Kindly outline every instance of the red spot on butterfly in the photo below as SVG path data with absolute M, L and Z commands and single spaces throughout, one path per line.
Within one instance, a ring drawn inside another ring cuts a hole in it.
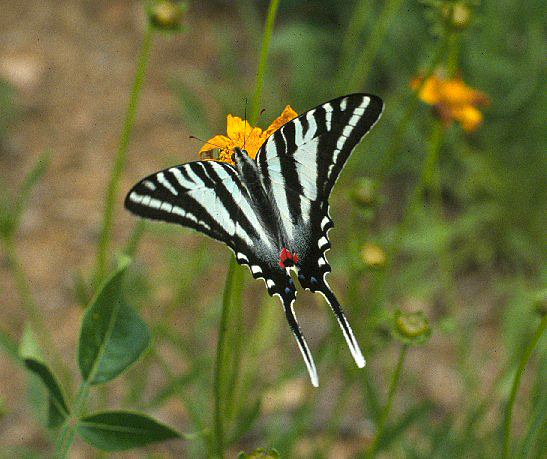
M 285 269 L 293 266 L 297 264 L 299 259 L 298 255 L 289 251 L 285 248 L 283 248 L 280 254 L 279 261 L 280 259 L 279 264 L 282 269 Z

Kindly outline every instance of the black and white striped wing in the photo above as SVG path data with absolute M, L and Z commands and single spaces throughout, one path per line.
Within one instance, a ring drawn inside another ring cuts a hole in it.
M 259 166 L 265 179 L 280 185 L 285 189 L 302 195 L 313 201 L 319 200 L 327 201 L 331 191 L 342 169 L 354 148 L 374 125 L 382 114 L 383 102 L 379 97 L 368 94 L 352 94 L 331 100 L 308 111 L 287 123 L 271 135 L 264 144 L 257 155 Z M 293 215 L 298 211 L 296 203 L 286 199 Z
M 143 179 L 130 190 L 125 200 L 125 207 L 135 214 L 145 218 L 180 224 L 197 230 L 228 245 L 234 251 L 238 263 L 248 265 L 254 278 L 263 278 L 269 294 L 280 298 L 283 304 L 286 316 L 303 356 L 313 384 L 318 385 L 317 372 L 309 349 L 295 319 L 293 307 L 296 295 L 296 290 L 292 279 L 279 265 L 279 247 L 273 243 L 274 237 L 268 233 L 262 217 L 257 215 L 248 193 L 235 169 L 231 165 L 213 161 L 196 161 L 157 172 Z
M 197 230 L 228 245 L 235 252 L 239 252 L 238 258 L 245 256 L 253 258 L 251 254 L 257 251 L 260 241 L 268 237 L 251 206 L 247 191 L 234 168 L 228 164 L 211 161 L 197 161 L 169 168 L 146 177 L 134 186 L 126 196 L 125 207 L 132 212 L 145 218 L 180 224 Z
M 291 279 L 278 265 L 279 249 L 273 241 L 276 237 L 268 233 L 268 226 L 264 224 L 263 218 L 257 214 L 252 201 L 235 168 L 227 163 L 212 161 L 197 161 L 162 170 L 143 179 L 130 190 L 125 199 L 125 207 L 135 214 L 145 218 L 180 224 L 192 228 L 226 244 L 234 251 L 238 263 L 248 265 L 254 278 L 263 278 L 271 295 L 279 294 L 286 301 L 294 300 L 294 286 Z
M 299 260 L 297 267 L 299 281 L 303 288 L 322 294 L 333 309 L 354 358 L 359 367 L 364 366 L 365 362 L 355 338 L 336 298 L 327 284 L 326 273 L 332 271 L 324 253 L 331 247 L 327 233 L 334 226 L 329 214 L 328 197 L 345 163 L 356 146 L 381 116 L 384 104 L 379 97 L 367 94 L 353 94 L 332 100 L 306 112 L 283 126 L 269 137 L 256 156 L 263 179 L 264 187 L 268 189 L 279 210 L 285 231 L 291 244 L 288 249 L 298 254 Z

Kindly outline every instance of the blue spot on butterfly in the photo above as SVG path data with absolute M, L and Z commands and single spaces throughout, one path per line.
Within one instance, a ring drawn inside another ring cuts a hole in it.
M 290 294 L 292 290 L 288 287 L 285 287 L 285 292 L 288 296 Z
M 318 283 L 318 282 L 316 278 L 312 276 L 310 280 L 312 285 L 317 285 Z

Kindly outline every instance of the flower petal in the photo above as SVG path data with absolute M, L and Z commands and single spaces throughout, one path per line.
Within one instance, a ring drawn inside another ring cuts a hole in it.
M 252 129 L 247 120 L 243 121 L 240 117 L 229 115 L 227 117 L 227 133 L 229 138 L 233 140 L 237 140 L 242 139 L 249 135 Z M 258 128 L 252 128 L 255 129 L 260 129 Z
M 482 115 L 480 111 L 471 105 L 467 105 L 462 108 L 454 109 L 452 115 L 454 119 L 458 121 L 466 132 L 472 132 L 476 130 L 482 121 Z
M 418 95 L 419 98 L 425 103 L 429 105 L 435 105 L 441 103 L 440 91 L 440 87 L 441 83 L 437 77 L 432 76 L 424 83 Z M 420 85 L 422 81 L 422 77 L 418 77 L 412 80 L 410 85 L 413 90 L 417 90 Z
M 297 117 L 299 115 L 290 107 L 291 106 L 287 104 L 280 116 L 274 120 L 268 128 L 264 132 L 263 136 L 265 141 L 267 137 L 268 137 L 274 132 L 278 130 L 278 129 L 289 121 Z
M 231 157 L 235 147 L 238 147 L 247 152 L 250 157 L 254 159 L 262 145 L 269 135 L 281 127 L 285 123 L 299 115 L 288 105 L 287 105 L 280 116 L 271 124 L 269 128 L 265 131 L 257 127 L 251 127 L 249 123 L 236 116 L 231 115 L 227 115 L 227 133 L 228 137 L 222 135 L 218 135 L 209 140 L 199 151 L 200 156 L 207 155 L 213 150 L 219 150 L 217 161 L 227 162 L 233 164 Z M 211 154 L 209 157 L 203 159 L 213 159 Z
M 208 140 L 206 144 L 199 150 L 198 154 L 200 155 L 213 150 L 218 149 L 230 148 L 232 141 L 228 138 L 222 135 L 217 135 L 212 138 Z

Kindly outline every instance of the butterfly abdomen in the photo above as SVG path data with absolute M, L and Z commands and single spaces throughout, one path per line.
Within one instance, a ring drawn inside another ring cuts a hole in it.
M 242 182 L 247 190 L 256 214 L 263 225 L 271 241 L 277 245 L 282 244 L 282 238 L 279 231 L 278 216 L 272 204 L 272 200 L 268 195 L 262 183 L 256 161 L 249 157 L 247 153 L 236 146 L 232 156 Z

